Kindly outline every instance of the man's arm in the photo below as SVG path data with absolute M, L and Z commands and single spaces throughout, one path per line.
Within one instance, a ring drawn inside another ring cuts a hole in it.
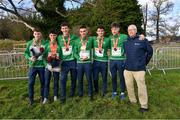
M 30 51 L 29 50 L 30 44 L 29 41 L 26 45 L 26 50 L 25 48 L 24 55 L 27 60 L 31 59 L 30 58 Z
M 146 39 L 145 43 L 146 41 L 146 51 L 147 49 L 146 58 L 146 65 L 147 65 L 152 57 L 153 53 L 153 49 L 151 45 L 149 43 L 147 39 Z

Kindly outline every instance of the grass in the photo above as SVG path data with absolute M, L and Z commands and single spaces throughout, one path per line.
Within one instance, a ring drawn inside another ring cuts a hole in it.
M 60 101 L 52 102 L 52 84 L 51 87 L 50 96 L 50 100 L 48 104 L 44 105 L 40 104 L 39 99 L 40 90 L 39 87 L 39 80 L 36 81 L 35 90 L 35 103 L 32 107 L 28 105 L 28 80 L 18 80 L 0 81 L 0 118 L 17 119 L 21 118 L 26 119 L 26 118 L 30 119 L 37 118 L 43 119 L 58 118 L 63 119 L 61 118 L 67 119 L 66 118 L 70 119 L 75 118 L 83 119 L 92 118 L 96 119 L 111 118 L 115 119 L 120 118 L 128 118 L 145 119 L 149 118 L 156 119 L 167 119 L 171 118 L 175 119 L 180 118 L 180 75 L 180 70 L 171 70 L 165 75 L 160 71 L 152 71 L 152 77 L 147 74 L 146 79 L 146 83 L 148 88 L 149 102 L 149 108 L 150 108 L 149 112 L 143 114 L 138 112 L 139 104 L 131 105 L 127 104 L 128 98 L 126 97 L 125 101 L 120 101 L 118 97 L 113 100 L 111 97 L 111 80 L 108 81 L 108 94 L 103 99 L 99 94 L 95 95 L 95 101 L 90 102 L 87 96 L 87 91 L 85 89 L 85 95 L 81 100 L 77 95 L 72 98 L 67 98 L 66 104 L 60 104 Z M 70 81 L 68 81 L 67 91 L 69 94 L 70 85 Z M 87 84 L 85 80 L 85 88 L 87 89 Z

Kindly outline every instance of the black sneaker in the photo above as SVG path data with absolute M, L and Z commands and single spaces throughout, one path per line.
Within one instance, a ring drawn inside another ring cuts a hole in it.
M 143 112 L 148 112 L 149 109 L 147 108 L 139 108 L 139 112 L 145 113 Z
M 102 93 L 101 98 L 102 96 L 102 98 L 106 96 L 106 93 Z
M 70 94 L 69 96 L 70 98 L 74 97 L 74 94 Z
M 61 104 L 64 104 L 66 101 L 66 99 L 62 99 L 60 100 Z

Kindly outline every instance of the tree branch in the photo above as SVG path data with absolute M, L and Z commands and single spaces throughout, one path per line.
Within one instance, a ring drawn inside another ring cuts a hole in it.
M 16 7 L 12 1 L 13 0 L 8 0 L 10 4 L 11 4 L 13 8 L 15 13 L 18 14 L 19 14 Z
M 81 5 L 84 3 L 80 2 L 80 0 L 66 0 L 71 2 L 72 2 L 72 1 L 77 3 Z M 94 7 L 96 6 L 96 5 L 90 2 L 86 1 L 84 2 Z
M 8 17 L 8 19 L 9 19 L 13 22 L 21 23 L 25 25 L 25 26 L 33 31 L 34 29 L 34 27 L 33 27 L 26 22 L 22 20 L 20 20 L 17 18 L 12 18 Z
M 58 14 L 63 17 L 68 17 L 69 15 L 70 14 L 66 15 L 64 14 L 57 10 L 59 9 L 57 7 L 55 10 L 57 14 Z

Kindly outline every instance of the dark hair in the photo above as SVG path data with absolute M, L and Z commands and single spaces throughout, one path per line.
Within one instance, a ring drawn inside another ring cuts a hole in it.
M 103 25 L 100 25 L 96 28 L 99 29 L 103 29 L 104 30 L 105 29 Z
M 50 35 L 51 33 L 54 34 L 58 34 L 58 33 L 53 27 L 49 32 Z
M 33 32 L 41 32 L 40 28 L 36 27 L 33 29 Z
M 83 28 L 87 29 L 88 28 L 84 25 L 81 25 L 79 29 L 83 29 Z
M 120 28 L 119 24 L 115 22 L 114 21 L 111 25 L 111 28 L 115 27 L 116 28 Z
M 70 27 L 68 23 L 66 22 L 62 22 L 61 25 L 61 27 L 66 26 L 69 28 Z

